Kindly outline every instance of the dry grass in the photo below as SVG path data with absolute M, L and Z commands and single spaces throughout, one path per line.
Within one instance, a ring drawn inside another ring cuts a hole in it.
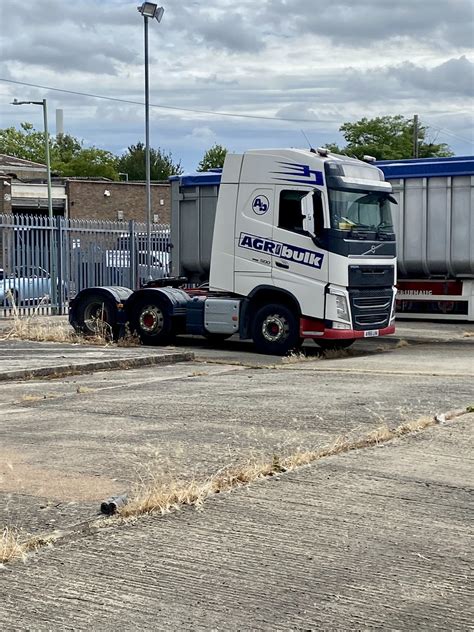
M 334 359 L 345 358 L 353 356 L 354 352 L 350 349 L 324 349 L 326 350 L 321 350 L 320 355 L 321 359 Z
M 47 393 L 45 394 L 26 394 L 22 395 L 21 400 L 23 402 L 35 402 L 47 399 L 52 399 L 57 397 L 57 395 L 53 393 Z
M 318 356 L 307 356 L 304 351 L 299 351 L 293 350 L 286 356 L 281 358 L 281 362 L 284 364 L 291 364 L 310 361 L 318 358 Z
M 439 423 L 438 419 L 426 417 L 414 421 L 404 423 L 391 430 L 386 424 L 358 438 L 337 437 L 333 443 L 326 447 L 315 450 L 297 450 L 285 455 L 274 454 L 270 457 L 262 456 L 242 463 L 238 465 L 226 467 L 204 480 L 160 480 L 158 476 L 142 482 L 132 493 L 130 502 L 119 511 L 120 516 L 126 518 L 157 512 L 163 514 L 179 509 L 184 506 L 193 506 L 200 508 L 207 499 L 217 493 L 227 492 L 259 480 L 298 468 L 328 457 L 337 455 L 382 444 L 397 438 L 426 429 Z M 444 420 L 451 419 L 462 413 L 458 412 L 445 415 Z
M 403 339 L 399 339 L 395 346 L 395 348 L 401 348 L 410 346 L 410 343 L 407 341 Z
M 7 563 L 19 559 L 23 560 L 26 558 L 27 548 L 24 543 L 22 543 L 18 532 L 5 526 L 0 541 L 0 564 Z
M 38 310 L 44 305 L 44 298 L 36 307 L 32 315 L 26 316 L 21 315 L 13 297 L 10 292 L 7 292 L 7 297 L 11 302 L 12 306 L 13 320 L 11 327 L 0 339 L 3 340 L 29 340 L 37 342 L 51 342 L 81 344 L 90 344 L 103 346 L 109 343 L 113 339 L 111 326 L 97 318 L 93 323 L 92 327 L 94 331 L 93 336 L 87 337 L 77 334 L 69 324 L 64 322 L 44 322 Z
M 117 342 L 117 347 L 132 347 L 141 346 L 141 341 L 137 333 L 131 331 L 128 321 L 125 326 L 125 331 L 124 335 L 119 338 Z
M 2 338 L 4 340 L 28 340 L 40 342 L 57 342 L 76 343 L 81 342 L 81 337 L 77 335 L 69 325 L 65 323 L 46 323 L 42 322 L 40 317 L 34 315 L 29 317 L 15 316 L 11 327 Z

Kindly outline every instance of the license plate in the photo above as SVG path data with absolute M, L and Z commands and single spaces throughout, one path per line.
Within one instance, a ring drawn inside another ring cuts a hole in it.
M 379 336 L 379 330 L 368 330 L 364 331 L 364 337 L 375 337 Z

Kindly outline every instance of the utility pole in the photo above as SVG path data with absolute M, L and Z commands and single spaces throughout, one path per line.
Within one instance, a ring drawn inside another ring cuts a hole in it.
M 413 157 L 418 159 L 419 155 L 419 125 L 418 114 L 414 114 L 413 125 Z

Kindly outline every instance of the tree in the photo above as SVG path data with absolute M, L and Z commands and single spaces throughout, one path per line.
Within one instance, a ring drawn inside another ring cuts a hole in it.
M 20 124 L 20 129 L 12 127 L 0 129 L 0 153 L 19 158 L 44 164 L 46 159 L 45 156 L 45 141 L 44 132 L 36 131 L 31 123 L 24 122 Z
M 198 166 L 197 171 L 200 172 L 209 171 L 210 169 L 221 168 L 223 167 L 224 161 L 228 150 L 221 145 L 216 144 L 206 151 L 203 157 Z
M 407 118 L 400 115 L 377 117 L 373 119 L 363 118 L 358 121 L 345 123 L 339 128 L 348 144 L 342 149 L 333 144 L 329 147 L 333 150 L 360 158 L 366 155 L 371 155 L 380 160 L 387 159 L 405 159 L 413 157 L 413 144 L 414 126 L 413 119 Z M 428 127 L 420 124 L 418 128 L 418 154 L 420 158 L 450 156 L 454 154 L 446 143 L 436 143 L 429 139 Z
M 134 181 L 146 179 L 145 168 L 145 146 L 141 141 L 135 145 L 131 145 L 128 149 L 118 160 L 118 170 L 122 173 L 128 174 L 128 179 Z M 157 149 L 150 148 L 150 170 L 151 180 L 166 180 L 172 175 L 179 175 L 184 172 L 181 166 L 181 162 L 174 163 L 172 157 L 171 153 L 166 153 L 159 148 Z
M 52 162 L 54 171 L 63 176 L 71 176 L 90 177 L 107 178 L 113 180 L 119 180 L 119 175 L 117 165 L 118 159 L 111 152 L 95 147 L 86 148 L 80 147 L 80 150 L 71 155 L 68 161 L 62 162 L 55 160 Z
M 81 142 L 73 136 L 61 134 L 56 137 L 50 137 L 50 159 L 52 172 L 64 176 L 102 177 L 118 181 L 117 158 L 110 152 L 96 147 L 84 148 Z M 44 132 L 36 131 L 31 123 L 22 123 L 19 130 L 13 127 L 0 129 L 0 153 L 44 164 L 46 160 L 45 151 L 45 137 Z

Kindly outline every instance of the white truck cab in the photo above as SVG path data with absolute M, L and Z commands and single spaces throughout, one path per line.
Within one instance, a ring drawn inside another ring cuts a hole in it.
M 322 151 L 284 149 L 249 151 L 242 155 L 227 155 L 221 177 L 214 229 L 210 269 L 210 290 L 228 292 L 249 298 L 263 288 L 268 292 L 272 288 L 285 294 L 296 303 L 300 315 L 302 336 L 325 340 L 349 340 L 370 335 L 383 335 L 394 331 L 393 315 L 396 275 L 395 238 L 391 221 L 391 185 L 385 181 L 379 169 L 367 163 Z

